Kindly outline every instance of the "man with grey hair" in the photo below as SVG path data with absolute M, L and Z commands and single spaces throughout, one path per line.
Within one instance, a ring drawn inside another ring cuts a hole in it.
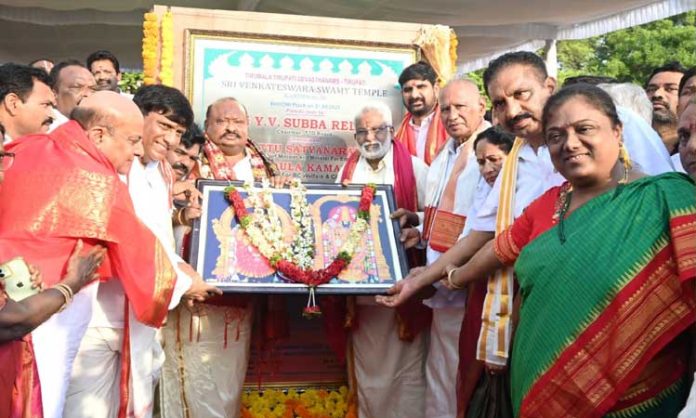
M 481 178 L 473 148 L 473 144 L 477 135 L 491 126 L 484 118 L 486 103 L 474 82 L 465 78 L 452 80 L 441 89 L 439 100 L 442 120 L 449 137 L 442 150 L 431 164 L 427 184 L 425 218 L 421 228 L 411 228 L 403 231 L 402 238 L 408 248 L 422 240 L 427 247 L 427 263 L 432 264 L 445 252 L 455 244 L 464 229 L 467 215 L 473 203 L 475 191 Z M 467 296 L 466 291 L 449 290 L 437 283 L 435 296 L 423 302 L 432 308 L 433 314 L 426 367 L 427 390 L 426 395 L 426 417 L 431 418 L 455 417 L 457 404 L 456 389 L 459 333 L 464 315 Z
M 424 405 L 425 379 L 423 368 L 426 352 L 426 337 L 424 331 L 429 324 L 429 311 L 418 300 L 399 310 L 378 306 L 372 297 L 358 297 L 356 313 L 359 326 L 351 332 L 360 417 L 378 418 L 392 416 L 424 417 Z M 391 110 L 385 104 L 376 102 L 365 105 L 355 116 L 355 134 L 358 150 L 351 155 L 337 175 L 337 181 L 344 184 L 359 183 L 389 184 L 394 186 L 397 206 L 414 214 L 412 221 L 417 226 L 419 218 L 415 213 L 421 211 L 426 192 L 427 166 L 420 158 L 411 155 L 406 146 L 394 140 Z

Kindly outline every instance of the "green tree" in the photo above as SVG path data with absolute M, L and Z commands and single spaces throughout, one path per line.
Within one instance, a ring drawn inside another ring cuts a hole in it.
M 119 87 L 121 91 L 126 92 L 132 94 L 142 85 L 144 76 L 142 72 L 122 72 L 121 76 L 121 80 L 119 83 Z
M 696 11 L 691 11 L 677 16 L 583 40 L 562 41 L 558 42 L 559 72 L 559 81 L 563 82 L 565 78 L 578 75 L 600 75 L 614 77 L 623 81 L 629 81 L 643 85 L 653 68 L 663 65 L 667 62 L 677 60 L 687 67 L 696 66 Z

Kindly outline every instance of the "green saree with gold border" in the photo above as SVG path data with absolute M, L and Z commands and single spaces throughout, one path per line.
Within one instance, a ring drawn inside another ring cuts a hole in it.
M 696 320 L 696 194 L 693 181 L 683 174 L 669 173 L 658 176 L 643 178 L 600 195 L 577 209 L 559 224 L 544 232 L 522 249 L 515 266 L 522 301 L 518 325 L 515 333 L 511 367 L 512 401 L 516 416 L 533 418 L 554 417 L 675 417 L 684 404 L 690 383 L 687 372 L 690 346 L 685 332 Z

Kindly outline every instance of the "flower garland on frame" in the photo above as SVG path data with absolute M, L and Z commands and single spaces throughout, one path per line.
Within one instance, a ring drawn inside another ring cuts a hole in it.
M 230 186 L 225 189 L 225 194 L 233 209 L 238 222 L 247 235 L 251 243 L 269 262 L 272 267 L 285 278 L 295 283 L 301 283 L 309 287 L 310 292 L 307 305 L 304 309 L 303 315 L 310 318 L 322 314 L 316 302 L 315 287 L 325 284 L 338 275 L 351 261 L 356 249 L 369 225 L 370 209 L 375 193 L 375 185 L 369 184 L 362 188 L 358 209 L 357 218 L 350 230 L 347 238 L 330 264 L 323 269 L 315 270 L 308 267 L 307 258 L 309 254 L 306 249 L 309 242 L 307 229 L 311 230 L 311 223 L 296 220 L 300 225 L 294 242 L 303 241 L 298 245 L 305 254 L 299 256 L 286 246 L 282 239 L 282 229 L 276 215 L 268 183 L 263 182 L 261 196 L 252 194 L 250 186 L 246 185 L 247 191 L 254 208 L 253 214 L 248 213 L 243 198 L 234 186 Z M 302 205 L 294 205 L 291 211 L 301 215 L 304 209 Z M 295 198 L 295 202 L 301 199 Z
M 160 28 L 157 14 L 152 12 L 144 13 L 143 30 L 143 42 L 142 47 L 143 69 L 144 78 L 142 82 L 146 85 L 156 84 L 157 79 L 158 67 L 159 34 Z

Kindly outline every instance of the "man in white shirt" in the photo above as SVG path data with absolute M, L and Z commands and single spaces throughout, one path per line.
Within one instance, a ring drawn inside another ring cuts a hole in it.
M 404 105 L 408 111 L 396 132 L 395 139 L 407 147 L 411 155 L 417 156 L 428 165 L 432 162 L 442 147 L 447 138 L 446 131 L 441 121 L 437 98 L 439 90 L 437 75 L 434 70 L 427 62 L 422 61 L 406 67 L 399 76 L 399 81 L 402 91 L 402 97 Z
M 120 64 L 116 56 L 108 50 L 99 50 L 92 53 L 87 57 L 86 64 L 87 69 L 92 73 L 96 82 L 96 90 L 110 90 L 130 98 L 134 97 L 130 94 L 121 92 L 119 85 L 121 78 Z
M 124 315 L 125 296 L 118 280 L 111 279 L 100 284 L 90 323 L 75 360 L 65 408 L 67 417 L 116 417 L 119 412 L 121 373 L 124 360 L 130 358 L 130 374 L 128 400 L 128 411 L 139 417 L 152 417 L 154 392 L 163 358 L 163 351 L 155 337 L 157 330 L 138 322 L 131 313 Z M 143 152 L 132 164 L 128 177 L 129 190 L 137 216 L 155 235 L 163 245 L 166 254 L 177 274 L 169 309 L 176 307 L 182 299 L 188 303 L 204 301 L 210 294 L 221 293 L 218 289 L 204 283 L 201 277 L 175 253 L 171 220 L 172 200 L 171 196 L 172 170 L 166 161 L 166 152 L 177 145 L 185 128 L 193 121 L 193 114 L 187 99 L 177 89 L 159 85 L 142 87 L 133 99 L 144 115 Z
M 0 66 L 0 123 L 4 126 L 6 131 L 4 143 L 8 143 L 15 139 L 30 134 L 47 133 L 53 120 L 53 107 L 55 103 L 55 96 L 50 87 L 50 77 L 42 70 L 18 64 L 9 63 Z
M 404 417 L 424 417 L 425 378 L 423 368 L 426 352 L 426 340 L 425 329 L 419 329 L 407 315 L 430 315 L 421 305 L 420 312 L 399 312 L 399 319 L 396 310 L 375 305 L 373 297 L 357 297 L 356 317 L 358 325 L 351 333 L 353 356 L 349 361 L 353 361 L 357 384 L 359 416 L 363 418 Z M 345 184 L 387 184 L 394 185 L 397 206 L 413 212 L 422 211 L 425 198 L 428 169 L 423 161 L 411 155 L 405 146 L 393 140 L 392 111 L 384 104 L 375 102 L 364 106 L 355 117 L 355 136 L 359 151 L 350 156 L 337 175 L 336 181 Z M 400 323 L 406 324 L 408 332 L 400 332 Z

